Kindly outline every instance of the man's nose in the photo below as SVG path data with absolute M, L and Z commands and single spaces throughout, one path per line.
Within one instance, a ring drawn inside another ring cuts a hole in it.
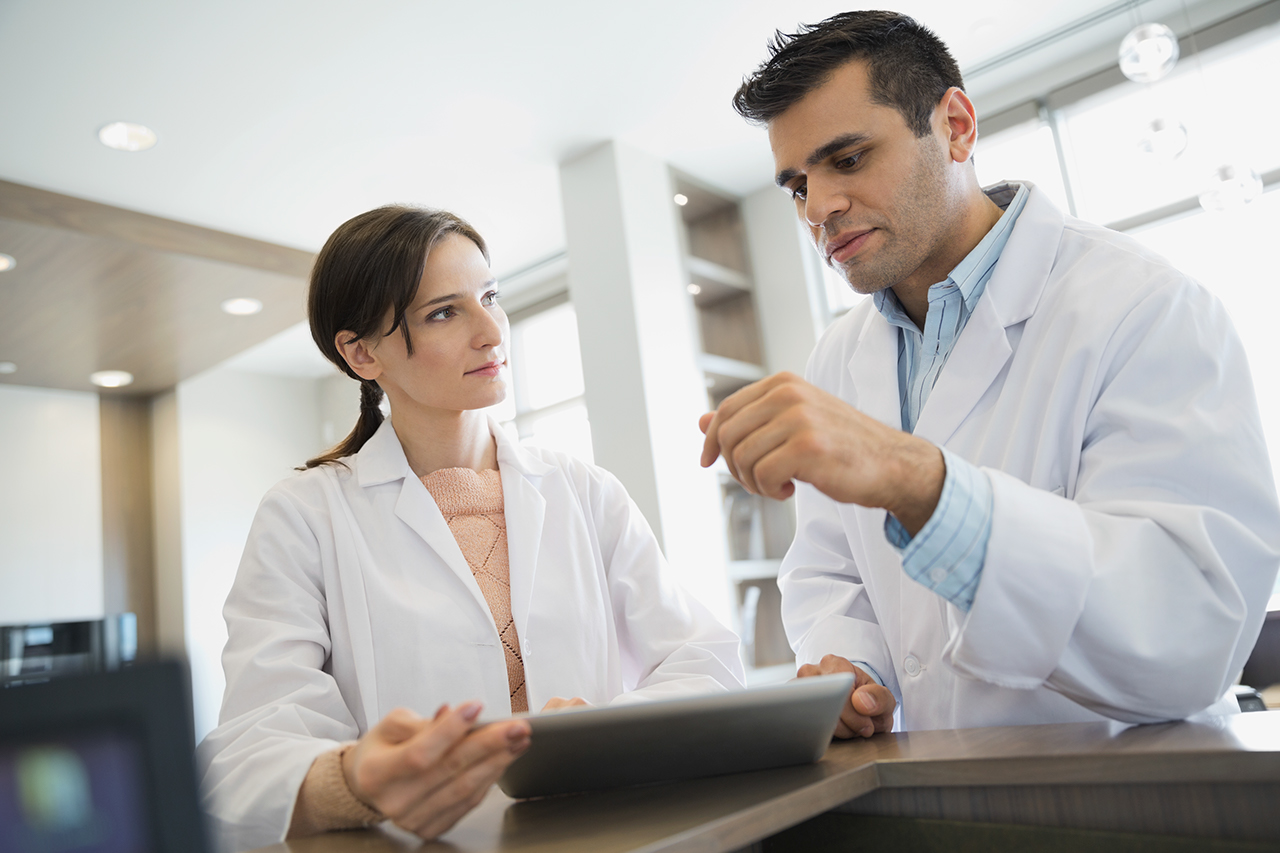
M 805 203 L 805 218 L 809 225 L 816 228 L 841 215 L 849 209 L 849 201 L 841 189 L 824 182 L 811 182 L 806 186 L 807 192 Z

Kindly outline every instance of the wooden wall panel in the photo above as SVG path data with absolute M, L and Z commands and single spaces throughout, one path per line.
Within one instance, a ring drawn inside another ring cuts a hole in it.
M 153 654 L 156 650 L 155 562 L 153 547 L 151 414 L 149 401 L 144 398 L 104 398 L 100 400 L 102 480 L 104 607 L 106 614 L 133 612 L 137 616 L 139 654 Z
M 16 257 L 17 267 L 0 275 L 0 360 L 17 364 L 17 372 L 0 376 L 0 383 L 79 390 L 96 390 L 87 379 L 93 371 L 108 369 L 129 370 L 136 383 L 117 394 L 154 394 L 207 369 L 305 319 L 305 297 L 311 254 L 0 181 L 0 251 Z M 230 317 L 220 310 L 221 301 L 241 295 L 261 300 L 264 310 L 255 316 Z

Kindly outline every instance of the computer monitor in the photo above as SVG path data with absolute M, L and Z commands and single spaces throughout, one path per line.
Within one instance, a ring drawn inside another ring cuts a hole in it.
M 23 686 L 42 682 L 67 675 L 111 671 L 131 665 L 137 657 L 137 635 L 136 616 L 131 613 L 109 615 L 99 620 L 53 623 L 39 623 L 0 626 L 0 688 Z
M 45 682 L 0 690 L 0 852 L 28 853 L 206 853 L 208 847 L 197 795 L 189 679 L 184 666 L 174 661 L 139 665 L 113 672 L 61 677 Z

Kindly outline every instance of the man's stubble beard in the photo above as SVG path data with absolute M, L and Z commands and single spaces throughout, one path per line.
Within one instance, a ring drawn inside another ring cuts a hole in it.
M 946 160 L 934 145 L 922 144 L 917 167 L 908 178 L 890 214 L 893 230 L 878 226 L 887 239 L 877 255 L 864 264 L 857 255 L 844 265 L 830 264 L 855 293 L 870 295 L 895 286 L 908 278 L 931 257 L 945 238 L 951 205 L 946 193 Z M 838 234 L 843 223 L 837 222 L 834 228 Z

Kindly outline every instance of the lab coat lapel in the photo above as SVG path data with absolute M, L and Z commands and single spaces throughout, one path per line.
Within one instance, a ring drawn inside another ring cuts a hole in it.
M 1028 182 L 1030 195 L 1012 231 L 983 294 L 976 305 L 920 415 L 914 434 L 940 445 L 948 442 L 1001 373 L 1013 354 L 1007 329 L 1023 322 L 1032 315 L 1046 286 L 1065 225 L 1064 216 L 1040 190 Z
M 990 299 L 984 294 L 975 307 L 923 408 L 914 433 L 938 445 L 945 445 L 999 375 L 1012 354 L 1007 335 Z
M 546 509 L 546 500 L 530 480 L 520 471 L 503 468 L 501 472 L 507 533 L 510 579 L 511 609 L 518 636 L 525 638 Z
M 465 586 L 484 614 L 491 616 L 489 606 L 452 532 L 434 500 L 422 482 L 410 472 L 404 481 L 395 509 L 396 515 L 418 534 Z M 487 621 L 497 637 L 496 627 L 491 617 Z
M 851 402 L 861 412 L 896 429 L 901 429 L 901 410 L 898 387 L 898 329 L 883 318 L 879 312 L 868 306 L 870 310 L 859 335 L 858 343 L 847 367 L 852 379 L 855 398 Z
M 513 442 L 496 422 L 491 422 L 491 430 L 497 442 L 498 462 L 502 481 L 507 537 L 512 616 L 522 644 L 528 639 L 527 630 L 534 583 L 545 522 L 547 502 L 541 491 L 546 475 L 554 467 L 543 462 Z

